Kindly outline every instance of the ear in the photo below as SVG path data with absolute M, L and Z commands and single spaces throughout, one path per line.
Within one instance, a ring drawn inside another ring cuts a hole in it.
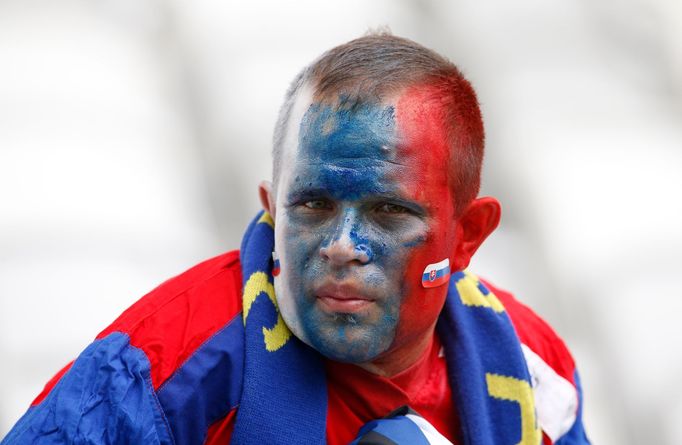
M 472 257 L 483 242 L 495 229 L 499 224 L 501 213 L 501 207 L 499 202 L 495 198 L 489 197 L 482 197 L 474 200 L 466 209 L 456 222 L 457 239 L 453 258 L 453 270 L 457 271 L 465 269 L 469 264 Z
M 275 201 L 274 196 L 272 192 L 272 183 L 269 181 L 262 181 L 259 185 L 258 189 L 259 193 L 259 197 L 263 208 L 266 211 L 270 214 L 274 222 L 275 216 Z

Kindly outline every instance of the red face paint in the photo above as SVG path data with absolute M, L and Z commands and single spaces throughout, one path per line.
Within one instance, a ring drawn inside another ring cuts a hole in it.
M 401 140 L 398 157 L 402 164 L 407 164 L 410 171 L 402 182 L 404 193 L 426 208 L 428 231 L 426 240 L 411 252 L 404 274 L 405 298 L 401 305 L 399 322 L 393 347 L 398 354 L 410 354 L 410 344 L 429 334 L 439 315 L 447 293 L 447 282 L 441 286 L 426 288 L 421 283 L 426 266 L 448 259 L 451 265 L 455 239 L 455 213 L 454 198 L 451 188 L 449 165 L 451 152 L 441 104 L 434 100 L 434 88 L 422 85 L 409 88 L 398 98 L 396 109 L 397 129 Z M 405 352 L 400 352 L 401 344 L 405 344 Z

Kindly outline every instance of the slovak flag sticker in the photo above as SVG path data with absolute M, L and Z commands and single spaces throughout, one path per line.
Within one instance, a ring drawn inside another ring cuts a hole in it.
M 422 282 L 423 287 L 427 288 L 431 288 L 439 286 L 448 282 L 450 277 L 449 259 L 447 258 L 437 263 L 427 265 L 423 273 Z
M 272 273 L 273 277 L 277 277 L 279 275 L 280 271 L 280 262 L 278 256 L 276 252 L 273 252 L 272 256 L 273 258 L 273 264 Z

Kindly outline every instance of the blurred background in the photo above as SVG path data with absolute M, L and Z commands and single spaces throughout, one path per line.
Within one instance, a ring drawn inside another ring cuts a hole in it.
M 594 444 L 679 444 L 682 439 L 682 323 L 682 199 L 682 4 L 674 0 L 535 0 L 474 2 L 423 0 L 248 2 L 153 0 L 0 0 L 0 437 L 4 436 L 51 376 L 81 350 L 126 307 L 157 284 L 201 260 L 237 247 L 246 224 L 259 207 L 256 186 L 271 173 L 269 154 L 273 124 L 286 87 L 298 70 L 326 49 L 383 26 L 434 49 L 456 62 L 477 89 L 487 127 L 487 155 L 482 191 L 503 201 L 503 224 L 480 252 L 471 270 L 510 290 L 548 319 L 572 349 L 581 370 L 585 393 L 585 424 Z

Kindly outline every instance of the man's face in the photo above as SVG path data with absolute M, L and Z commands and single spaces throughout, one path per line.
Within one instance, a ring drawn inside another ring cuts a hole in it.
M 437 106 L 424 103 L 424 89 L 414 87 L 379 103 L 348 107 L 343 104 L 343 96 L 334 104 L 313 102 L 308 91 L 301 91 L 291 114 L 280 167 L 280 178 L 275 197 L 275 245 L 282 269 L 275 281 L 277 299 L 283 318 L 296 336 L 329 358 L 343 362 L 365 363 L 408 347 L 431 332 L 444 301 L 448 285 L 427 289 L 422 286 L 422 274 L 427 265 L 451 258 L 454 240 L 454 205 L 448 179 L 449 150 Z

